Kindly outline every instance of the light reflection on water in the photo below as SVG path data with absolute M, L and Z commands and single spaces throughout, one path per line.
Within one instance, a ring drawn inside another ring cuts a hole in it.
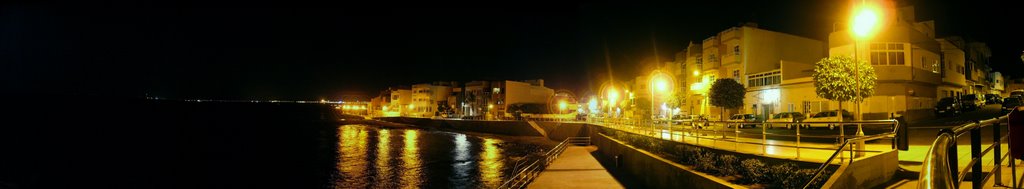
M 525 156 L 542 153 L 539 146 L 507 142 L 498 139 L 478 137 L 457 133 L 400 129 L 379 129 L 371 126 L 353 125 L 346 125 L 339 128 L 339 132 L 337 172 L 332 182 L 335 188 L 496 188 L 511 171 L 512 160 Z
M 501 155 L 501 149 L 496 146 L 501 141 L 494 139 L 484 139 L 483 150 L 481 153 L 482 160 L 479 164 L 481 172 L 481 180 L 488 185 L 493 185 L 495 186 L 500 185 L 502 176 L 503 161 L 503 157 Z
M 419 150 L 417 143 L 417 139 L 419 134 L 417 130 L 405 130 L 404 137 L 404 146 L 402 156 L 402 173 L 400 186 L 404 188 L 417 188 L 421 183 L 421 168 Z
M 338 168 L 341 172 L 343 177 L 353 177 L 357 178 L 362 177 L 366 177 L 366 162 L 364 159 L 366 156 L 367 135 L 366 130 L 350 127 L 341 127 L 340 136 L 344 139 L 339 141 L 339 161 L 348 163 L 341 163 L 337 165 Z M 348 182 L 342 182 L 335 185 L 344 188 L 362 187 L 366 183 Z

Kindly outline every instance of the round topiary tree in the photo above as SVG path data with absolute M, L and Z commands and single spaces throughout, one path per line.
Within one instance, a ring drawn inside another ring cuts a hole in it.
M 874 92 L 874 87 L 877 79 L 873 67 L 865 61 L 861 60 L 855 60 L 848 56 L 838 56 L 834 57 L 826 57 L 817 62 L 812 76 L 814 81 L 815 92 L 819 97 L 840 102 L 837 114 L 840 121 L 843 121 L 842 108 L 842 103 L 846 101 L 862 102 L 864 98 L 870 97 Z M 858 123 L 858 135 L 864 135 L 860 126 Z M 864 145 L 859 143 L 858 148 L 862 148 Z
M 717 79 L 712 85 L 710 89 L 709 96 L 711 105 L 717 106 L 722 108 L 721 117 L 724 121 L 724 109 L 733 109 L 743 107 L 743 100 L 745 97 L 745 89 L 743 85 L 732 79 Z

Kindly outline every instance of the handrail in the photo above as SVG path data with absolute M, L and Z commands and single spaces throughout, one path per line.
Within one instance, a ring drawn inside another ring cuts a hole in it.
M 831 163 L 835 158 L 837 156 L 843 152 L 845 147 L 852 142 L 858 142 L 879 139 L 887 137 L 892 137 L 896 133 L 885 133 L 879 134 L 874 135 L 857 137 L 848 139 L 844 141 L 834 153 L 817 169 L 815 171 L 815 175 L 810 179 L 808 183 L 805 184 L 803 188 L 807 188 L 824 173 L 824 171 Z M 862 151 L 860 150 L 855 150 L 851 149 L 845 151 L 850 151 L 851 154 L 855 151 Z M 853 161 L 852 154 L 849 162 Z
M 545 153 L 541 159 L 535 160 L 530 163 L 521 169 L 514 168 L 512 173 L 515 173 L 497 188 L 514 188 L 516 189 L 525 187 L 530 182 L 545 168 L 552 162 L 567 148 L 569 144 L 576 144 L 580 142 L 590 143 L 590 137 L 567 137 L 567 138 Z M 518 168 L 519 163 L 516 163 Z
M 982 186 L 983 182 L 993 174 L 1001 174 L 998 169 L 1001 165 L 1000 158 L 1002 154 L 1000 151 L 1000 146 L 1001 141 L 1007 138 L 1000 134 L 1000 127 L 1002 122 L 1008 120 L 1008 115 L 1003 115 L 998 117 L 965 124 L 948 129 L 942 129 L 931 146 L 923 161 L 918 188 L 957 188 L 962 181 L 967 177 L 968 169 L 973 173 L 972 180 L 973 186 L 977 187 Z M 957 138 L 966 133 L 971 133 L 971 159 L 965 168 L 961 170 L 957 165 Z M 981 134 L 980 129 L 993 125 L 993 133 L 994 142 L 984 150 L 981 150 L 980 142 Z M 993 170 L 984 175 L 980 162 L 980 158 L 991 151 L 993 151 L 994 163 Z M 997 177 L 997 185 L 1002 182 L 999 182 Z

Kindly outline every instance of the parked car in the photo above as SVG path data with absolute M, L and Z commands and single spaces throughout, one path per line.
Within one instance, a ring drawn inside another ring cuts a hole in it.
M 1018 106 L 1020 106 L 1024 105 L 1024 97 L 1008 97 L 1003 100 L 1002 106 L 1001 109 L 1003 114 L 1008 113 Z
M 985 100 L 980 96 L 982 95 L 974 94 L 967 94 L 960 97 L 962 111 L 972 111 L 977 110 L 984 106 L 985 104 Z
M 996 94 L 986 94 L 984 95 L 986 102 L 986 104 L 995 104 L 999 103 L 1001 104 L 1003 100 L 1003 98 Z
M 772 116 L 773 117 L 765 121 L 769 123 L 765 125 L 769 128 L 773 128 L 776 125 L 784 125 L 786 129 L 792 129 L 796 127 L 801 125 L 793 122 L 800 122 L 807 118 L 805 115 L 799 112 L 782 112 L 784 113 L 779 113 Z M 772 124 L 774 123 L 784 123 L 782 124 Z
M 946 97 L 939 100 L 933 110 L 936 116 L 940 117 L 944 115 L 949 115 L 954 116 L 960 114 L 962 111 L 961 103 L 958 98 L 950 97 Z
M 729 127 L 727 128 L 732 128 L 733 125 L 738 125 L 740 129 L 741 128 L 748 127 L 756 128 L 757 124 L 755 123 L 759 123 L 763 122 L 763 119 L 756 115 L 752 114 L 736 114 L 731 117 L 730 118 L 728 122 L 731 122 L 725 126 Z
M 1010 92 L 1010 96 L 1008 97 L 1015 97 L 1020 98 L 1024 97 L 1024 89 L 1019 89 Z
M 804 122 L 841 122 L 854 121 L 853 116 L 850 112 L 846 110 L 842 110 L 842 114 L 843 118 L 842 120 L 839 119 L 838 114 L 839 111 L 834 110 L 830 111 L 820 112 L 815 114 L 809 118 L 805 119 Z M 837 123 L 809 123 L 803 125 L 807 128 L 818 127 L 825 127 L 829 129 L 834 129 L 840 125 Z

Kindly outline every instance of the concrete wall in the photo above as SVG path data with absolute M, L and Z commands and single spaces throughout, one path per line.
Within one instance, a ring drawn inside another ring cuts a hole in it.
M 409 124 L 424 128 L 437 129 L 448 129 L 452 130 L 485 133 L 506 135 L 515 136 L 542 136 L 540 132 L 531 127 L 526 121 L 490 121 L 468 120 L 438 120 L 426 118 L 394 117 L 381 117 L 375 119 L 398 123 Z
M 889 181 L 893 178 L 898 168 L 898 151 L 894 151 L 889 152 L 863 158 L 855 161 L 851 164 L 841 166 L 833 176 L 824 184 L 822 188 L 840 189 L 853 188 L 873 188 Z
M 547 134 L 549 139 L 555 141 L 562 141 L 569 137 L 586 137 L 589 133 L 587 124 L 581 123 L 571 123 L 549 122 L 536 122 Z
M 684 166 L 659 157 L 648 152 L 634 148 L 619 141 L 600 135 L 596 135 L 591 138 L 592 143 L 598 147 L 598 152 L 607 157 L 618 157 L 619 167 L 614 168 L 635 176 L 640 183 L 647 187 L 654 188 L 743 188 L 743 186 L 732 184 L 711 175 L 698 172 Z

